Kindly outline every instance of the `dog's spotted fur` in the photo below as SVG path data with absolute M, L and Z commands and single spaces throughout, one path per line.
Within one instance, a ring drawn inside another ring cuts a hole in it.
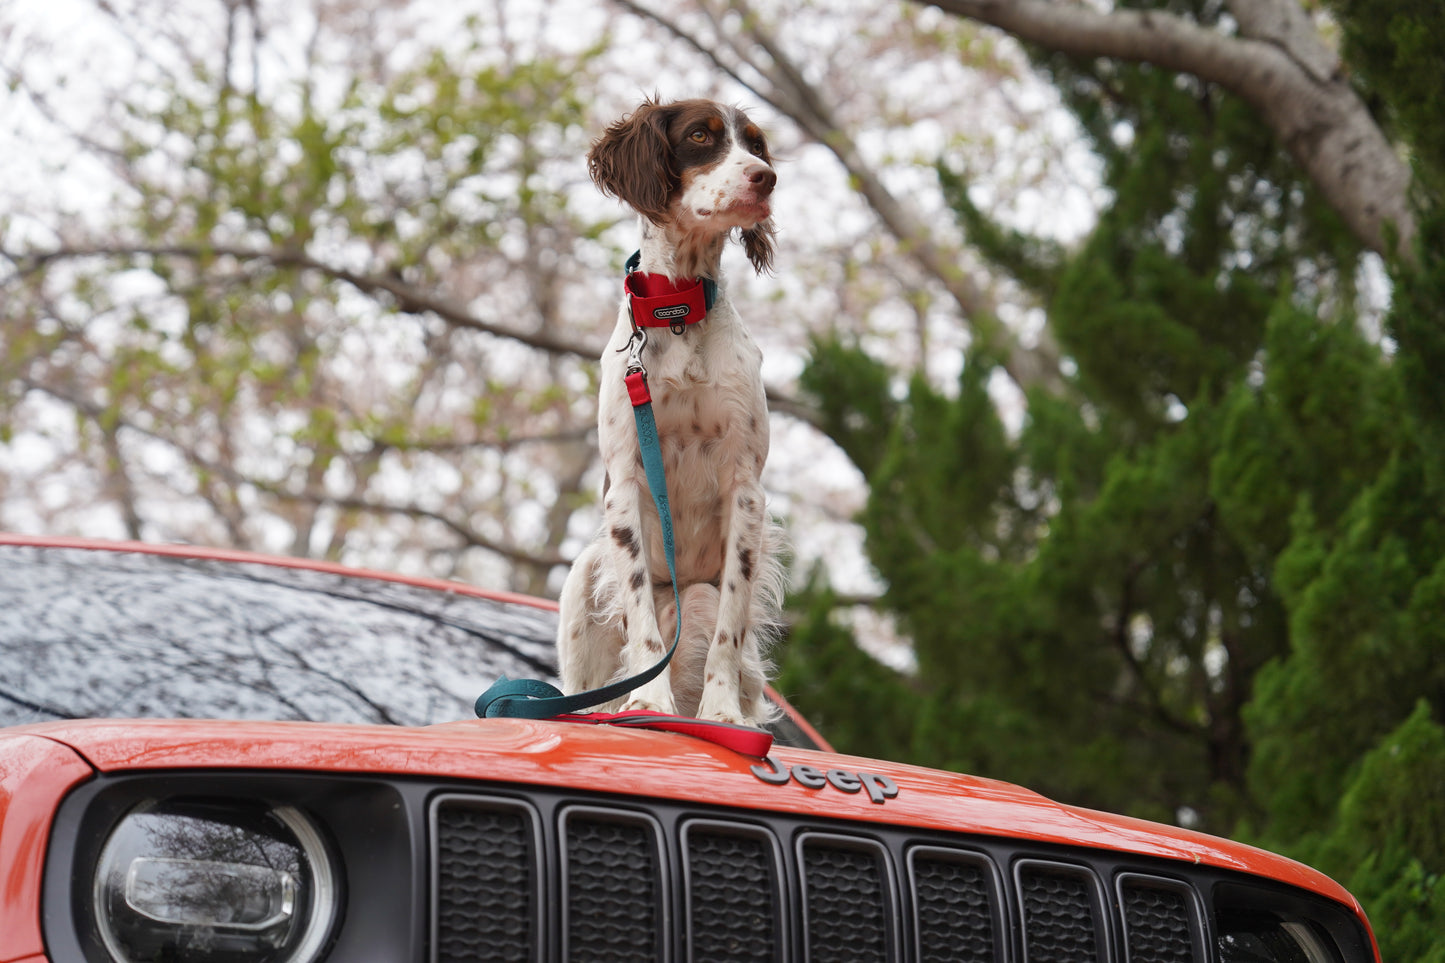
M 763 695 L 767 666 L 762 654 L 776 629 L 783 581 L 780 531 L 767 516 L 760 476 L 768 452 L 769 430 L 760 367 L 762 357 L 729 298 L 719 268 L 723 245 L 737 231 L 756 270 L 767 270 L 774 256 L 770 198 L 776 179 L 765 136 L 740 110 L 709 101 L 691 100 L 664 105 L 650 101 L 609 128 L 589 153 L 589 169 L 598 187 L 631 205 L 641 217 L 641 270 L 682 281 L 701 276 L 718 281 L 718 298 L 705 319 L 676 336 L 667 329 L 651 329 L 645 356 L 672 509 L 683 620 L 682 642 L 669 670 L 620 701 L 622 709 L 652 709 L 750 725 L 766 723 L 771 710 Z M 606 474 L 602 529 L 576 560 L 563 588 L 558 642 L 563 688 L 570 694 L 645 670 L 671 645 L 676 613 L 657 518 L 642 466 L 631 405 L 623 382 L 631 326 L 625 303 L 602 361 L 598 434 Z

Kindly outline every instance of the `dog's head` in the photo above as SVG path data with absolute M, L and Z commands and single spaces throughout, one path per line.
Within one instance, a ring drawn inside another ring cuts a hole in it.
M 663 104 L 649 99 L 631 114 L 611 125 L 587 155 L 590 175 L 601 190 L 622 200 L 654 224 L 723 233 L 739 228 L 749 260 L 760 273 L 772 264 L 774 227 L 771 218 L 770 196 L 777 180 L 765 135 L 740 109 L 707 100 L 695 99 Z

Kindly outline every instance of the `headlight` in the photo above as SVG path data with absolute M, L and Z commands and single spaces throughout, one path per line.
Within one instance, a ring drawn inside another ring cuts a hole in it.
M 119 963 L 179 959 L 219 963 L 311 963 L 324 947 L 337 911 L 337 879 L 321 836 L 301 812 L 293 808 L 207 800 L 170 800 L 144 803 L 129 812 L 110 835 L 100 857 L 94 888 L 94 912 L 105 948 Z

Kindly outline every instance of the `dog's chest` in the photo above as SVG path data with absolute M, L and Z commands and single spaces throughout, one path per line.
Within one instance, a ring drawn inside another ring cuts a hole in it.
M 743 400 L 731 389 L 720 390 L 703 382 L 683 382 L 654 388 L 654 414 L 665 453 L 693 447 L 710 452 L 714 451 L 724 437 L 738 433 L 743 428 L 738 422 Z
M 729 521 L 738 491 L 757 485 L 768 453 L 769 435 L 766 401 L 761 379 L 761 352 L 724 301 L 719 312 L 711 312 L 705 324 L 677 336 L 664 329 L 651 333 L 643 356 L 673 520 L 679 578 L 685 583 L 716 581 L 721 570 Z M 624 313 L 614 334 L 614 343 L 604 358 L 598 438 L 611 485 L 628 478 L 645 491 L 648 485 L 627 394 L 622 379 L 630 326 Z M 651 513 L 644 512 L 640 522 L 653 564 L 652 579 L 662 584 L 669 580 L 663 558 L 660 527 Z
M 732 387 L 743 387 L 760 381 L 761 352 L 736 319 L 735 314 L 723 307 L 717 318 L 710 318 L 701 326 L 676 334 L 664 329 L 656 329 L 644 354 L 652 383 L 673 388 L 725 391 Z
M 767 454 L 768 434 L 765 404 L 757 381 L 721 381 L 661 383 L 653 390 L 655 415 L 673 521 L 678 577 L 684 583 L 716 581 L 722 569 L 733 495 L 742 481 L 754 482 L 759 477 Z M 649 557 L 661 561 L 660 529 L 649 521 L 643 525 L 655 550 Z M 666 569 L 654 564 L 653 578 L 660 582 L 665 579 Z
M 753 414 L 761 399 L 761 351 L 739 326 L 729 325 L 679 336 L 664 333 L 648 365 L 659 430 L 708 440 L 741 427 L 736 423 L 741 416 Z
M 761 353 L 742 331 L 734 329 L 731 337 L 707 339 L 675 338 L 650 367 L 649 382 L 669 486 L 682 501 L 713 498 L 720 483 L 725 485 L 739 470 L 750 475 L 760 470 L 768 448 L 766 410 L 761 381 Z
M 758 478 L 767 454 L 768 434 L 766 402 L 761 381 L 761 353 L 725 300 L 720 302 L 704 323 L 676 336 L 666 329 L 652 330 L 642 356 L 674 512 L 693 502 L 703 508 L 739 478 Z M 612 480 L 629 475 L 646 484 L 622 374 L 631 325 L 624 313 L 614 334 L 614 343 L 603 359 L 602 405 L 599 411 L 599 443 Z

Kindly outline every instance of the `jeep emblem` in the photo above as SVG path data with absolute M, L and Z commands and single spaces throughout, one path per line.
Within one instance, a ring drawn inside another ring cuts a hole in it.
M 652 312 L 655 319 L 664 321 L 676 318 L 686 318 L 690 312 L 690 307 L 686 304 L 675 305 L 657 308 Z
M 820 770 L 808 765 L 785 766 L 770 756 L 766 756 L 763 763 L 751 766 L 749 771 L 763 782 L 775 785 L 784 785 L 791 779 L 807 789 L 821 789 L 827 784 L 840 791 L 851 794 L 862 789 L 866 791 L 872 804 L 881 804 L 899 794 L 900 790 L 897 784 L 886 775 L 864 772 L 853 773 L 842 769 Z

